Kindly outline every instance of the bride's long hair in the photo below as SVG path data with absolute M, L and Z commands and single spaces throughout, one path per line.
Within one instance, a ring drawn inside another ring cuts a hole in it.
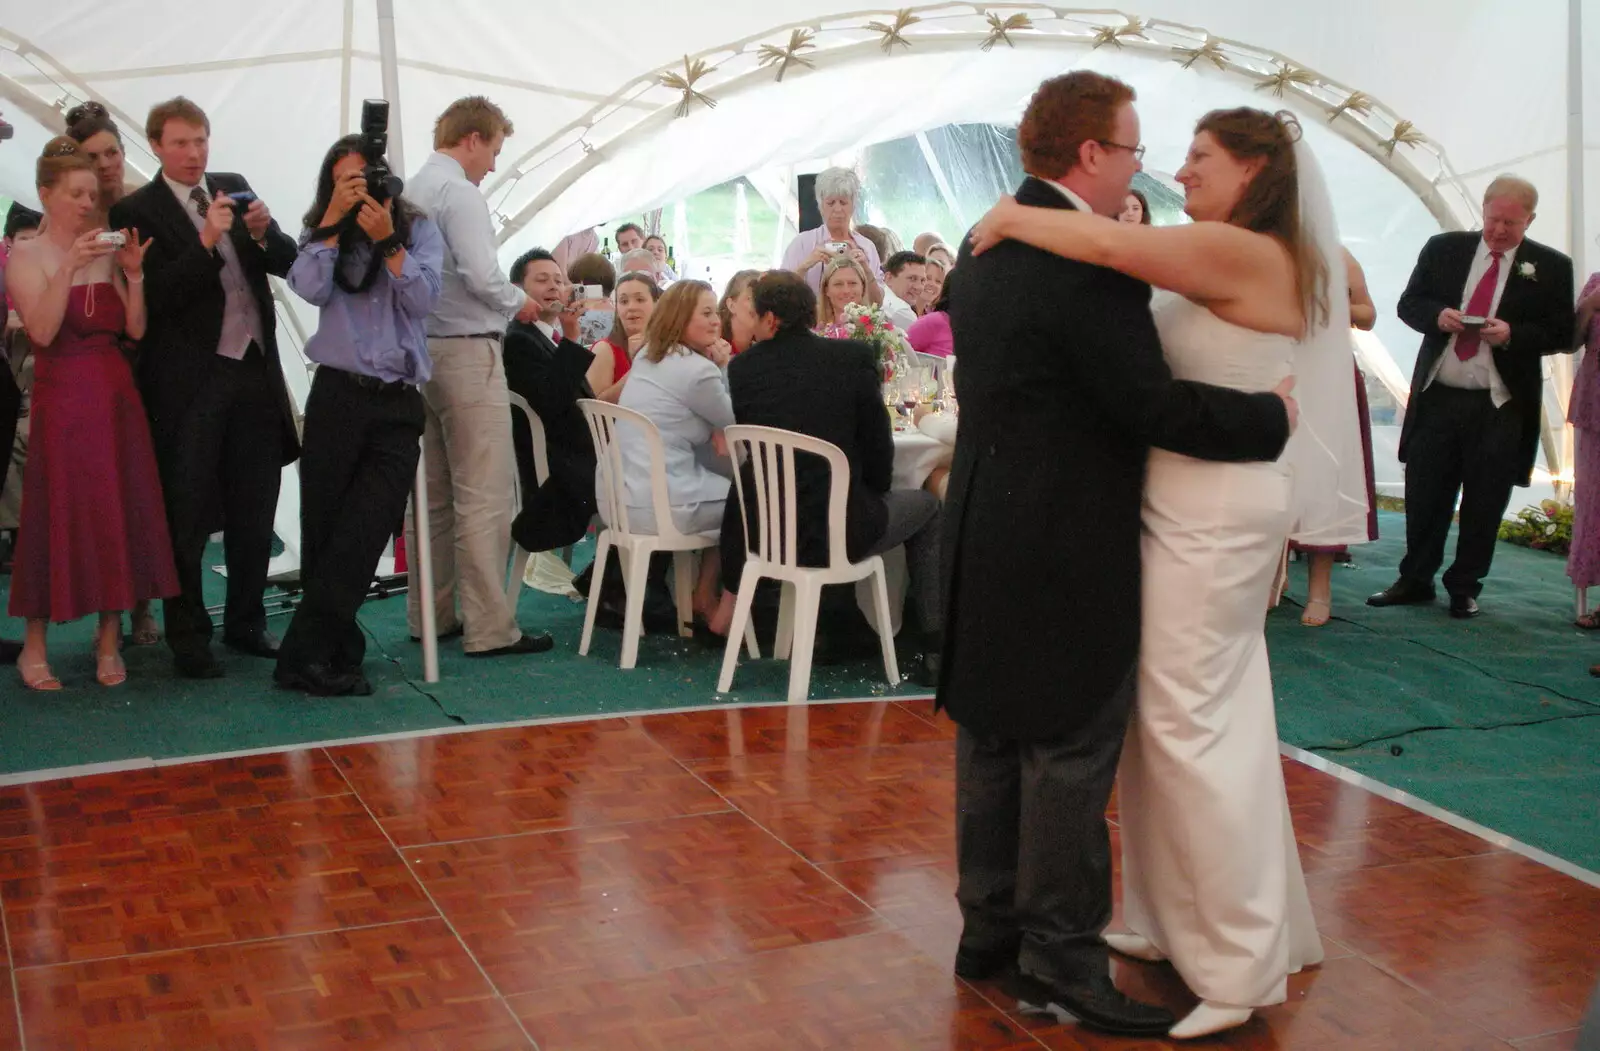
M 1264 164 L 1245 189 L 1228 219 L 1232 224 L 1277 238 L 1288 250 L 1295 265 L 1297 291 L 1301 302 L 1307 333 L 1329 322 L 1328 269 L 1325 261 L 1306 233 L 1300 211 L 1300 196 L 1295 147 L 1302 131 L 1296 118 L 1285 110 L 1275 114 L 1252 108 L 1245 107 L 1208 112 L 1198 123 L 1194 133 L 1208 132 L 1236 161 L 1264 160 Z

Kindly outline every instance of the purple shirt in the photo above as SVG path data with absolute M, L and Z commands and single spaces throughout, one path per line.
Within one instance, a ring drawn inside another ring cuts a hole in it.
M 320 241 L 303 245 L 287 279 L 297 295 L 321 309 L 318 329 L 305 345 L 306 356 L 316 363 L 390 382 L 424 383 L 432 376 L 425 323 L 440 294 L 444 244 L 436 224 L 420 216 L 412 219 L 410 241 L 398 278 L 384 264 L 366 293 L 350 294 L 334 283 L 334 266 L 339 250 Z M 364 245 L 346 252 L 345 275 L 347 283 L 358 284 L 370 256 L 370 246 Z

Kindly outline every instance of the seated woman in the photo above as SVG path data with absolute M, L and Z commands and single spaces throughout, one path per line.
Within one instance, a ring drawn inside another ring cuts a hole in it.
M 722 430 L 735 422 L 724 370 L 732 349 L 722 337 L 715 292 L 702 281 L 679 281 L 665 293 L 649 321 L 643 350 L 635 361 L 617 404 L 647 416 L 658 427 L 664 447 L 664 465 L 673 524 L 681 533 L 716 535 L 720 530 L 730 485 Z M 657 529 L 652 506 L 650 457 L 645 442 L 624 426 L 619 433 L 629 527 L 633 532 L 650 533 Z M 732 610 L 718 611 L 719 559 L 713 547 L 704 554 L 693 604 L 695 612 L 717 626 Z M 615 517 L 603 498 L 599 510 L 608 523 Z
M 755 317 L 752 302 L 751 287 L 763 272 L 756 270 L 741 270 L 734 274 L 728 283 L 718 307 L 718 312 L 722 322 L 722 338 L 729 343 L 735 356 L 749 348 L 755 340 Z
M 846 255 L 828 264 L 821 280 L 821 287 L 817 302 L 817 332 L 827 335 L 827 330 L 840 323 L 843 310 L 849 305 L 869 302 L 866 296 L 868 286 L 867 275 L 860 265 Z
M 1123 210 L 1119 213 L 1118 218 L 1121 222 L 1137 225 L 1152 225 L 1152 219 L 1147 199 L 1143 193 L 1137 190 L 1130 189 L 1125 197 Z
M 587 380 L 597 399 L 613 404 L 617 403 L 634 359 L 645 340 L 646 326 L 663 292 L 649 273 L 636 271 L 624 274 L 615 289 L 616 313 L 612 329 L 608 336 L 593 346 L 593 360 L 588 369 Z
M 664 284 L 676 281 L 678 277 L 669 259 L 669 247 L 663 238 L 656 233 L 645 238 L 642 247 L 651 253 L 656 262 L 656 272 L 660 280 Z
M 947 266 L 941 257 L 927 256 L 925 260 L 925 275 L 920 300 L 915 306 L 920 317 L 936 309 L 935 305 L 940 299 L 947 273 Z
M 907 336 L 914 350 L 920 353 L 943 357 L 949 357 L 953 349 L 953 339 L 948 312 L 949 296 L 948 285 L 944 285 L 929 311 L 916 321 L 908 330 Z
M 584 288 L 599 289 L 599 295 L 581 299 L 578 304 L 579 322 L 575 341 L 586 347 L 593 347 L 613 330 L 615 315 L 612 298 L 616 282 L 616 271 L 608 259 L 599 253 L 588 253 L 573 261 L 567 269 L 569 288 L 577 289 L 580 296 Z
M 37 355 L 28 462 L 10 598 L 10 614 L 27 619 L 26 640 L 17 664 L 25 687 L 39 691 L 63 688 L 49 666 L 46 650 L 47 624 L 69 622 L 95 612 L 100 617 L 95 642 L 97 681 L 108 687 L 127 680 L 120 652 L 121 614 L 139 601 L 174 595 L 179 590 L 146 414 L 119 340 L 143 337 L 146 324 L 143 263 L 145 247 L 137 230 L 124 230 L 121 246 L 99 240 L 93 224 L 99 185 L 92 162 L 76 141 L 60 136 L 48 142 L 38 163 L 36 183 L 45 212 L 44 233 L 18 246 L 7 267 L 7 284 Z

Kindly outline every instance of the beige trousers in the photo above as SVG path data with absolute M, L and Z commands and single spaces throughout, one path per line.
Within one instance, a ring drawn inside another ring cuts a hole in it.
M 432 379 L 421 387 L 426 410 L 422 449 L 427 478 L 436 630 L 441 636 L 462 628 L 464 651 L 477 652 L 511 645 L 522 635 L 506 597 L 515 464 L 508 393 L 499 341 L 482 338 L 429 338 L 433 368 Z M 421 636 L 419 569 L 414 555 L 409 567 L 408 622 L 413 637 Z M 407 552 L 418 551 L 413 517 L 406 516 Z

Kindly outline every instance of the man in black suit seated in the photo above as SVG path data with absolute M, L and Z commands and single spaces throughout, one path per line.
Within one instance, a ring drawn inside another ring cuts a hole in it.
M 1566 254 L 1524 238 L 1538 202 L 1535 187 L 1520 178 L 1500 175 L 1485 190 L 1482 232 L 1445 232 L 1427 241 L 1397 308 L 1400 318 L 1425 336 L 1418 353 L 1399 446 L 1399 459 L 1405 464 L 1406 550 L 1395 584 L 1367 600 L 1373 606 L 1430 603 L 1459 493 L 1459 530 L 1455 560 L 1442 576 L 1452 618 L 1473 618 L 1513 487 L 1529 485 L 1538 447 L 1543 405 L 1543 356 L 1572 352 L 1575 320 L 1573 266 Z
M 596 454 L 577 399 L 594 397 L 585 375 L 594 355 L 577 342 L 580 306 L 571 301 L 570 286 L 551 252 L 535 247 L 513 262 L 509 276 L 539 306 L 540 318 L 533 324 L 513 320 L 508 327 L 502 349 L 508 389 L 526 400 L 543 425 L 550 474 L 543 486 L 536 482 L 529 427 L 519 410 L 513 409 L 513 437 L 522 488 L 522 506 L 511 527 L 512 538 L 527 552 L 549 551 L 573 544 L 583 537 L 596 510 Z
M 913 678 L 927 686 L 936 684 L 943 625 L 939 544 L 942 514 L 938 498 L 923 490 L 892 490 L 893 442 L 874 350 L 864 344 L 823 338 L 810 332 L 816 316 L 816 297 L 803 279 L 788 271 L 770 271 L 751 286 L 759 340 L 728 366 L 729 388 L 737 423 L 786 429 L 828 441 L 842 449 L 851 466 L 846 511 L 846 553 L 853 562 L 905 544 L 918 618 L 924 634 L 925 662 Z M 826 565 L 829 555 L 826 536 L 830 477 L 825 464 L 812 456 L 796 458 L 797 520 L 802 564 Z M 725 587 L 737 592 L 746 554 L 736 500 L 728 503 L 721 544 Z
M 181 97 L 154 105 L 147 120 L 146 136 L 162 167 L 160 175 L 116 204 L 109 215 L 114 229 L 135 228 L 153 241 L 144 261 L 149 325 L 140 346 L 137 371 L 163 487 L 181 594 L 163 602 L 165 632 L 179 675 L 197 678 L 221 677 L 223 669 L 209 650 L 213 627 L 203 593 L 202 559 L 209 535 L 222 523 L 228 577 L 222 640 L 233 649 L 261 657 L 276 657 L 279 642 L 267 629 L 263 603 L 282 468 L 299 457 L 299 441 L 276 344 L 276 318 L 268 276 L 286 277 L 297 256 L 297 243 L 284 233 L 241 175 L 207 172 L 210 124 L 202 109 Z
M 1149 308 L 1150 286 L 1122 274 L 1006 241 L 975 258 L 964 239 L 949 295 L 961 419 L 944 514 L 947 632 L 938 702 L 957 723 L 957 896 L 965 921 L 954 968 L 961 978 L 981 979 L 1012 972 L 1018 999 L 1035 1006 L 1059 1006 L 1090 1027 L 1127 1035 L 1162 1035 L 1175 1021 L 1169 1012 L 1131 1000 L 1112 985 L 1103 931 L 1112 917 L 1111 862 L 1106 810 L 1134 699 L 1141 625 L 1141 505 L 1145 464 L 1151 446 L 1221 462 L 1277 459 L 1290 436 L 1292 402 L 1286 391 L 1253 394 L 1173 379 Z M 1025 179 L 1015 199 L 1031 205 L 1118 215 L 1143 150 L 1132 88 L 1098 73 L 1076 71 L 1041 84 L 1018 127 Z

